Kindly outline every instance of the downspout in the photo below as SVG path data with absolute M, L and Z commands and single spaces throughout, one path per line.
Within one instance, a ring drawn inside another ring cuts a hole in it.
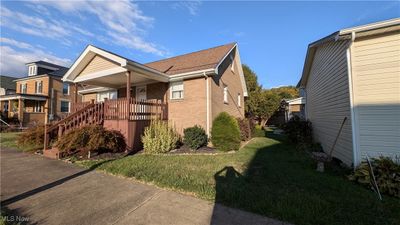
M 354 169 L 355 169 L 359 162 L 358 145 L 358 139 L 356 125 L 357 123 L 355 118 L 356 112 L 355 114 L 354 99 L 354 94 L 353 79 L 352 68 L 351 53 L 351 49 L 353 45 L 353 43 L 356 37 L 356 33 L 352 31 L 351 35 L 351 39 L 348 46 L 346 50 L 347 64 L 348 73 L 349 91 L 350 103 L 351 119 L 352 133 L 353 139 L 352 137 L 353 153 L 353 165 Z
M 209 90 L 210 90 L 209 85 L 208 77 L 205 72 L 203 72 L 204 78 L 205 76 L 206 88 L 206 132 L 209 137 L 210 135 L 210 107 Z

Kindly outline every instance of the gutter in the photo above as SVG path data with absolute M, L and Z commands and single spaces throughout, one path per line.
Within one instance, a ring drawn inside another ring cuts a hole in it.
M 203 73 L 204 78 L 205 76 L 206 88 L 206 131 L 209 138 L 210 134 L 210 98 L 209 100 L 210 96 L 209 92 L 210 90 L 208 77 L 204 71 Z
M 348 75 L 349 90 L 350 100 L 351 123 L 352 130 L 352 134 L 353 156 L 353 164 L 354 170 L 358 164 L 360 160 L 359 157 L 358 140 L 358 136 L 356 127 L 357 123 L 356 118 L 356 114 L 354 104 L 354 92 L 353 81 L 352 66 L 352 62 L 351 51 L 353 43 L 356 37 L 356 33 L 352 31 L 351 36 L 351 38 L 348 46 L 346 50 L 347 63 Z

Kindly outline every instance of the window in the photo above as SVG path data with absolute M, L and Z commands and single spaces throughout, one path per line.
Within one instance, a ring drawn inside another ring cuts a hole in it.
M 26 93 L 27 91 L 27 85 L 25 82 L 24 84 L 20 84 L 20 93 Z
M 37 71 L 37 66 L 33 65 L 31 66 L 29 66 L 28 69 L 28 76 L 32 76 L 36 75 Z
M 36 93 L 42 93 L 42 88 L 43 90 L 42 85 L 43 87 L 43 82 L 41 81 L 36 81 L 35 84 L 35 89 Z
M 69 84 L 67 83 L 63 83 L 63 94 L 65 95 L 69 95 Z
M 240 108 L 241 106 L 241 95 L 239 92 L 238 96 L 237 103 Z
M 69 112 L 70 108 L 70 102 L 68 101 L 61 101 L 61 109 L 60 111 L 65 113 Z
M 183 99 L 184 95 L 184 90 L 183 81 L 179 81 L 181 82 L 176 82 L 170 83 L 170 87 L 171 93 L 170 98 L 173 99 Z
M 34 110 L 34 112 L 42 112 L 41 102 L 39 101 L 35 101 Z
M 105 92 L 101 92 L 97 93 L 97 102 L 103 102 L 105 98 L 110 99 L 117 99 L 117 91 L 107 91 Z
M 224 86 L 224 103 L 228 103 L 228 86 Z

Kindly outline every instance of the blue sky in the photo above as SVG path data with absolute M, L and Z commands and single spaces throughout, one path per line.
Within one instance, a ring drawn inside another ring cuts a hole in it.
M 300 77 L 308 44 L 340 29 L 397 17 L 400 16 L 400 1 L 376 2 L 271 2 L 264 1 L 250 2 L 237 1 L 201 2 L 197 1 L 187 2 L 131 2 L 121 1 L 117 2 L 95 1 L 59 1 L 1 2 L 1 42 L 0 71 L 1 75 L 26 76 L 25 62 L 43 60 L 70 66 L 87 44 L 95 45 L 137 61 L 143 63 L 236 41 L 239 45 L 242 62 L 248 64 L 257 74 L 262 85 L 267 88 L 285 85 L 295 85 Z

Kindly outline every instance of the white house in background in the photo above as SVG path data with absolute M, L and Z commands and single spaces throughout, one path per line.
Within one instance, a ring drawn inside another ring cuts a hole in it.
M 341 160 L 348 165 L 357 165 L 368 156 L 373 157 L 386 156 L 393 157 L 400 156 L 400 17 L 389 20 L 340 30 L 309 45 L 301 79 L 298 86 L 303 89 L 302 94 L 306 100 L 306 116 L 312 123 L 315 141 L 320 142 L 325 151 L 329 151 L 333 147 L 333 156 Z M 341 125 L 344 121 L 343 129 L 339 132 Z M 337 142 L 334 144 L 337 136 Z
M 288 100 L 284 100 L 285 104 L 285 122 L 288 122 L 293 116 L 297 116 L 301 118 L 305 118 L 305 107 L 306 101 L 305 97 L 301 97 L 297 98 Z

